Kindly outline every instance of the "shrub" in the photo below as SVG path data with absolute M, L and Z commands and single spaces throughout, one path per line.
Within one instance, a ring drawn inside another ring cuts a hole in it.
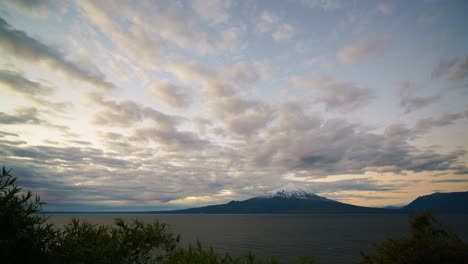
M 195 247 L 191 245 L 187 248 L 180 248 L 171 255 L 169 257 L 166 261 L 166 263 L 189 264 L 277 264 L 282 263 L 275 258 L 263 259 L 257 259 L 251 252 L 247 252 L 244 256 L 238 257 L 232 257 L 228 254 L 222 255 L 215 253 L 212 247 L 207 248 L 203 248 L 202 244 L 198 241 Z M 299 259 L 296 263 L 299 264 L 311 264 L 315 263 L 312 257 L 304 257 Z
M 47 218 L 34 214 L 40 211 L 43 204 L 38 196 L 33 196 L 31 192 L 23 193 L 21 188 L 16 185 L 16 179 L 10 175 L 11 170 L 7 170 L 3 166 L 0 178 L 0 255 L 6 263 L 31 263 L 46 262 L 50 250 L 50 246 L 56 238 L 56 232 L 51 224 L 46 224 Z
M 388 239 L 379 244 L 374 244 L 377 254 L 368 254 L 361 252 L 363 258 L 361 263 L 371 264 L 372 263 L 379 263 L 383 264 L 388 263 L 402 264 L 404 263 L 413 264 L 422 263 L 427 264 L 434 263 L 468 263 L 468 246 L 459 238 L 454 234 L 448 232 L 441 228 L 441 225 L 432 217 L 431 213 L 427 212 L 418 215 L 413 218 L 410 225 L 412 234 L 411 238 Z
M 204 248 L 199 241 L 196 247 L 189 246 L 187 249 L 179 246 L 180 236 L 170 232 L 167 225 L 156 221 L 151 224 L 146 224 L 138 220 L 128 222 L 117 218 L 113 226 L 97 225 L 75 219 L 59 230 L 47 221 L 47 217 L 38 215 L 43 204 L 38 196 L 34 196 L 30 191 L 23 193 L 21 188 L 16 185 L 16 178 L 10 175 L 10 170 L 3 168 L 0 178 L 0 256 L 2 263 L 39 263 L 100 264 L 147 264 L 151 263 L 174 264 L 204 263 L 222 264 L 272 264 L 279 263 L 275 258 L 264 260 L 256 259 L 254 255 L 248 252 L 244 257 L 234 258 L 227 254 L 223 255 L 218 254 L 211 248 Z M 313 263 L 313 258 L 304 258 L 297 262 L 302 264 Z
M 52 255 L 52 259 L 57 263 L 113 263 L 117 264 L 122 263 L 159 263 L 175 250 L 181 238 L 168 231 L 168 225 L 157 222 L 150 224 L 145 224 L 141 221 L 135 220 L 130 223 L 118 218 L 115 221 L 115 226 L 95 225 L 75 219 L 74 218 L 70 224 L 66 225 L 62 231 L 58 232 L 57 243 Z

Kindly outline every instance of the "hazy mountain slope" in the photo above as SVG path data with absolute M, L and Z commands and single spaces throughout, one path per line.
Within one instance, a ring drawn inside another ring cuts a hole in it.
M 332 213 L 393 213 L 396 211 L 379 208 L 371 208 L 351 205 L 332 200 L 310 193 L 306 192 L 300 188 L 291 184 L 285 186 L 265 193 L 257 197 L 242 201 L 232 201 L 226 204 L 212 205 L 203 207 L 161 212 L 153 212 L 155 213 L 178 214 L 199 214 L 203 213 L 208 214 L 309 214 Z
M 468 213 L 468 192 L 454 192 L 450 193 L 434 193 L 430 195 L 421 196 L 416 199 L 401 209 L 408 211 L 419 211 L 430 210 L 435 213 Z

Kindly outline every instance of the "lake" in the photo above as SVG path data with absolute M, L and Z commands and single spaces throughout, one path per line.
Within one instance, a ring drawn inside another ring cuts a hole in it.
M 317 215 L 162 215 L 140 214 L 62 214 L 58 215 L 52 215 L 49 221 L 61 226 L 69 222 L 73 218 L 79 218 L 95 224 L 112 224 L 114 218 L 133 219 L 139 219 L 146 222 L 151 222 L 155 220 L 169 224 L 173 231 L 182 235 L 183 243 L 194 243 L 198 238 L 205 246 L 212 245 L 214 249 L 220 253 L 228 252 L 233 255 L 239 255 L 249 250 L 260 257 L 276 256 L 284 261 L 291 261 L 296 259 L 300 256 L 314 256 L 319 263 L 358 263 L 360 259 L 360 250 L 372 250 L 371 243 L 381 241 L 389 237 L 399 237 L 409 235 L 409 216 L 405 214 L 343 214 L 333 215 L 329 214 Z M 468 215 L 440 215 L 435 218 L 450 231 L 454 232 L 466 242 L 468 242 Z

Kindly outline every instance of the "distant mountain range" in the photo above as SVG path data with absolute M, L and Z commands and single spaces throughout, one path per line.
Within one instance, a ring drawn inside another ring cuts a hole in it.
M 417 211 L 421 211 L 430 210 L 435 213 L 468 213 L 468 191 L 466 192 L 438 193 L 434 193 L 430 195 L 421 196 L 419 197 L 409 204 L 401 208 L 401 210 L 412 212 Z
M 280 188 L 265 193 L 256 197 L 242 201 L 234 201 L 224 204 L 206 206 L 202 207 L 168 211 L 148 212 L 158 214 L 344 214 L 379 213 L 405 213 L 418 211 L 431 210 L 435 213 L 468 213 L 468 192 L 448 193 L 436 193 L 429 195 L 419 197 L 408 205 L 400 208 L 393 207 L 379 208 L 375 208 L 359 206 L 343 203 L 310 193 L 293 184 L 288 184 Z
M 299 187 L 293 184 L 288 184 L 280 188 L 267 192 L 262 195 L 242 201 L 232 201 L 225 204 L 215 205 L 179 210 L 150 212 L 160 214 L 310 214 L 333 213 L 391 213 L 395 211 L 379 208 L 373 208 L 357 206 L 343 203 L 325 198 L 305 191 Z

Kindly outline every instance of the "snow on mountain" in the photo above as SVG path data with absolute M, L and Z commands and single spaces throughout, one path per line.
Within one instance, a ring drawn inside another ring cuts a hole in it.
M 255 198 L 267 199 L 270 198 L 285 198 L 306 199 L 310 199 L 326 201 L 334 201 L 323 197 L 310 193 L 307 192 L 301 188 L 294 184 L 290 183 L 288 183 L 288 184 L 282 187 L 266 192 L 263 194 Z

